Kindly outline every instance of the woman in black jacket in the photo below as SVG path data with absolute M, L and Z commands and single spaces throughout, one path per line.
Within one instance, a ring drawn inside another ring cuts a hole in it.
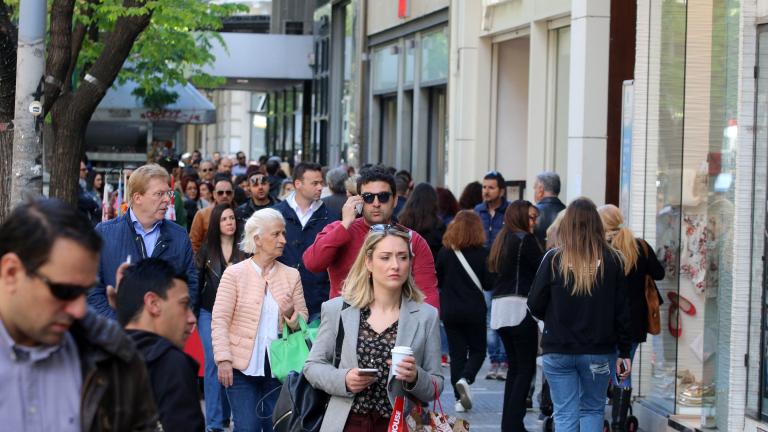
M 483 290 L 489 287 L 489 276 L 486 265 L 485 232 L 479 216 L 471 210 L 463 210 L 458 212 L 448 227 L 442 239 L 444 247 L 439 251 L 436 262 L 436 269 L 440 294 L 440 314 L 446 331 L 451 360 L 450 367 L 450 374 L 456 400 L 455 410 L 460 413 L 472 408 L 472 398 L 469 386 L 472 384 L 485 359 L 486 347 L 486 307 Z M 470 269 L 472 274 L 465 269 L 459 254 L 463 257 Z
M 218 369 L 214 361 L 211 332 L 211 324 L 212 312 L 221 276 L 228 266 L 242 261 L 245 257 L 237 244 L 242 236 L 241 227 L 236 221 L 234 212 L 229 204 L 220 204 L 213 209 L 205 241 L 202 246 L 196 258 L 196 263 L 199 273 L 198 279 L 200 286 L 200 307 L 198 321 L 198 327 L 201 340 L 204 350 L 204 389 L 207 430 L 224 430 L 230 416 L 230 408 L 226 393 L 218 378 Z
M 443 235 L 446 231 L 446 227 L 439 215 L 438 196 L 434 187 L 427 183 L 419 183 L 411 193 L 402 211 L 398 217 L 399 223 L 419 233 L 428 243 L 434 259 L 441 248 Z
M 626 282 L 621 254 L 606 242 L 604 229 L 596 208 L 591 200 L 582 197 L 575 200 L 568 207 L 558 229 L 558 246 L 545 254 L 528 297 L 528 308 L 534 317 L 544 320 L 545 326 L 542 338 L 543 369 L 550 386 L 550 393 L 554 404 L 555 430 L 593 432 L 602 430 L 606 393 L 612 370 L 611 363 L 624 368 L 619 373 L 621 379 L 625 379 L 631 371 L 629 323 L 629 310 L 626 298 Z
M 606 234 L 606 240 L 614 248 L 621 252 L 624 258 L 624 272 L 627 282 L 627 296 L 629 304 L 630 318 L 629 323 L 631 346 L 629 358 L 633 359 L 638 345 L 646 341 L 648 330 L 648 306 L 645 295 L 645 280 L 647 275 L 656 280 L 662 280 L 665 275 L 664 269 L 658 260 L 653 249 L 643 239 L 635 238 L 634 233 L 624 225 L 624 219 L 621 210 L 615 206 L 610 204 L 602 206 L 598 209 Z M 621 382 L 614 381 L 614 386 L 612 392 L 612 430 L 624 430 L 632 391 L 631 374 Z M 657 292 L 660 304 L 662 298 Z
M 504 225 L 492 245 L 489 257 L 489 270 L 497 275 L 493 287 L 491 314 L 491 327 L 498 332 L 507 354 L 509 367 L 505 387 L 502 420 L 502 432 L 525 431 L 523 420 L 526 412 L 526 400 L 536 369 L 536 359 L 538 348 L 538 331 L 536 322 L 527 311 L 526 299 L 543 255 L 541 247 L 532 233 L 532 219 L 535 224 L 535 213 L 531 212 L 532 205 L 529 201 L 517 200 L 509 205 L 504 215 Z

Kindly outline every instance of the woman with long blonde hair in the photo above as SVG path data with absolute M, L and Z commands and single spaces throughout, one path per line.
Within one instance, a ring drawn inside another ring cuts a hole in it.
M 620 252 L 624 258 L 624 271 L 627 281 L 627 293 L 630 315 L 629 321 L 631 345 L 630 356 L 632 360 L 639 344 L 645 342 L 648 331 L 648 306 L 645 295 L 645 282 L 646 276 L 650 276 L 655 280 L 660 280 L 664 278 L 664 269 L 659 262 L 652 247 L 644 240 L 636 237 L 632 231 L 625 224 L 621 210 L 613 205 L 609 204 L 599 207 L 598 211 L 604 227 L 607 241 L 612 247 Z M 614 386 L 612 392 L 612 430 L 624 430 L 632 391 L 631 374 L 622 382 L 614 381 Z M 662 298 L 657 292 L 660 304 Z
M 322 306 L 320 328 L 304 368 L 303 373 L 312 386 L 329 394 L 330 398 L 320 432 L 354 432 L 361 431 L 386 432 L 396 396 L 406 396 L 406 406 L 413 399 L 428 402 L 442 392 L 443 383 L 438 311 L 424 302 L 424 294 L 417 288 L 411 273 L 413 258 L 410 246 L 410 231 L 399 226 L 378 224 L 372 226 L 343 285 L 341 296 L 325 302 Z M 412 353 L 397 364 L 389 364 L 391 350 L 396 347 L 403 351 L 410 349 Z M 344 332 L 339 359 L 335 356 L 337 336 L 340 331 Z
M 613 363 L 615 363 L 621 379 L 626 379 L 631 369 L 629 327 L 629 311 L 626 299 L 626 283 L 622 258 L 606 241 L 603 226 L 594 203 L 586 197 L 575 199 L 568 207 L 558 229 L 558 246 L 545 254 L 528 297 L 528 308 L 533 316 L 544 321 L 545 325 L 542 339 L 543 369 L 550 386 L 556 429 L 566 431 L 598 432 L 602 430 L 605 398 Z

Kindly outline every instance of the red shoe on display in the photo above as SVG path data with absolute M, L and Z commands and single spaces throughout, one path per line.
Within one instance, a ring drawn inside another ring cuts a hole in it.
M 679 308 L 677 303 L 671 302 L 669 310 L 669 317 L 668 326 L 670 334 L 675 338 L 679 338 L 682 334 L 682 330 L 679 313 Z
M 692 302 L 684 297 L 675 292 L 667 292 L 667 296 L 673 305 L 677 305 L 680 310 L 685 313 L 692 316 L 696 314 L 696 309 Z

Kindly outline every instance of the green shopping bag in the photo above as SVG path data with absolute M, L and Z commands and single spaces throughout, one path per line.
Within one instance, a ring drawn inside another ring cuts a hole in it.
M 292 371 L 300 372 L 307 358 L 313 342 L 317 333 L 317 329 L 310 329 L 307 325 L 303 317 L 299 315 L 299 325 L 300 329 L 290 334 L 288 326 L 284 323 L 281 337 L 273 341 L 269 347 L 269 355 L 270 365 L 272 373 L 280 382 L 284 382 L 287 375 Z

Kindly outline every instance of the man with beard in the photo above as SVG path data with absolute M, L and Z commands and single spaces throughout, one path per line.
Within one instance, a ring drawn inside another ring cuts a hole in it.
M 0 228 L 0 380 L 0 417 L 3 431 L 27 431 L 94 432 L 103 430 L 126 431 L 154 431 L 158 428 L 157 414 L 143 361 L 131 341 L 114 321 L 105 318 L 88 309 L 85 298 L 86 294 L 96 282 L 101 240 L 87 220 L 72 207 L 60 201 L 51 199 L 24 203 L 15 208 Z
M 361 170 L 357 185 L 358 195 L 350 196 L 342 209 L 342 220 L 327 225 L 317 236 L 314 243 L 303 254 L 304 265 L 311 272 L 328 271 L 331 285 L 330 298 L 339 296 L 342 285 L 367 235 L 372 228 L 388 229 L 391 223 L 395 204 L 395 179 L 384 167 L 374 166 Z M 417 232 L 409 230 L 411 237 L 411 247 L 413 258 L 411 270 L 417 286 L 422 290 L 426 297 L 426 302 L 439 309 L 439 297 L 437 289 L 437 281 L 433 257 L 428 244 Z M 359 212 L 363 216 L 358 218 Z
M 235 215 L 238 222 L 244 224 L 255 211 L 274 206 L 278 201 L 270 195 L 270 183 L 268 177 L 258 172 L 250 176 L 248 181 L 250 189 L 251 195 L 250 199 L 235 209 Z
M 194 265 L 192 248 L 186 229 L 164 218 L 174 192 L 169 185 L 170 177 L 165 169 L 153 163 L 137 168 L 128 180 L 126 195 L 130 210 L 121 217 L 100 223 L 96 228 L 107 246 L 100 259 L 99 270 L 99 282 L 88 295 L 88 304 L 100 314 L 113 319 L 116 318 L 115 310 L 108 304 L 106 286 L 116 286 L 116 273 L 119 266 L 130 259 L 135 261 L 151 257 L 158 257 L 170 262 L 179 273 L 187 275 L 192 305 L 197 299 L 197 272 Z

